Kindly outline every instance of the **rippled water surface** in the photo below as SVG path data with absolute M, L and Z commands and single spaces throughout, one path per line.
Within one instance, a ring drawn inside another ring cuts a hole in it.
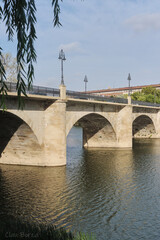
M 74 231 L 81 231 L 87 233 L 94 233 L 99 240 L 137 240 L 141 239 L 146 240 L 156 240 L 160 239 L 160 139 L 138 140 L 134 142 L 134 148 L 126 150 L 110 149 L 102 149 L 84 150 L 81 146 L 81 128 L 73 128 L 68 138 L 67 159 L 67 167 L 53 167 L 49 168 L 0 165 L 0 217 L 7 221 L 7 215 L 12 215 L 25 218 L 31 221 L 36 221 L 56 224 L 58 226 L 63 226 Z

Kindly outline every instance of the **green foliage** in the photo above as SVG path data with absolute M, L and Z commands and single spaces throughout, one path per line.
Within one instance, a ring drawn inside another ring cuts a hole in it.
M 144 88 L 140 91 L 134 92 L 131 96 L 133 100 L 140 101 L 148 102 L 153 103 L 160 103 L 160 90 L 152 87 L 148 87 Z
M 146 96 L 145 95 L 141 95 L 138 97 L 138 101 L 141 101 L 146 102 Z
M 131 96 L 133 100 L 138 100 L 139 96 L 140 98 L 141 92 L 137 91 L 138 92 L 134 92 Z
M 2 0 L 0 3 L 0 21 L 4 21 L 6 28 L 6 32 L 8 35 L 8 40 L 13 42 L 13 36 L 16 35 L 17 41 L 17 57 L 16 55 L 17 63 L 17 92 L 19 100 L 19 107 L 21 107 L 21 96 L 22 94 L 26 95 L 26 90 L 30 88 L 32 84 L 34 77 L 34 64 L 36 61 L 36 52 L 34 47 L 34 43 L 36 39 L 36 31 L 35 27 L 36 21 L 36 11 L 35 0 Z M 5 94 L 6 96 L 7 88 L 4 81 L 6 80 L 6 73 L 4 67 L 2 53 L 2 48 L 0 48 L 0 93 L 5 101 Z M 51 0 L 54 11 L 53 26 L 61 26 L 59 19 L 60 10 L 59 1 L 63 0 Z
M 49 240 L 95 240 L 95 238 L 91 235 L 86 235 L 82 233 L 78 233 L 76 237 L 70 231 L 66 231 L 63 227 L 59 229 L 53 225 L 48 225 L 40 223 L 30 223 L 20 218 L 15 218 L 12 216 L 8 216 L 6 221 L 6 218 L 2 220 L 2 217 L 0 220 L 0 238 L 1 240 L 10 239 L 22 240 L 23 239 L 28 239 Z
M 154 103 L 155 98 L 153 94 L 149 93 L 151 94 L 146 95 L 146 102 L 149 102 Z
M 54 19 L 53 20 L 54 26 L 61 26 L 61 24 L 59 20 L 60 8 L 58 1 L 59 0 L 52 0 L 52 5 L 54 9 L 53 13 L 54 11 Z M 64 0 L 60 0 L 62 1 Z
M 155 94 L 153 93 L 157 90 L 156 89 L 150 86 L 148 87 L 142 88 L 142 91 L 141 92 L 146 95 L 151 94 Z
M 78 233 L 76 237 L 75 236 L 74 240 L 96 240 L 96 238 L 91 234 L 90 236 L 89 234 L 85 235 L 84 233 Z

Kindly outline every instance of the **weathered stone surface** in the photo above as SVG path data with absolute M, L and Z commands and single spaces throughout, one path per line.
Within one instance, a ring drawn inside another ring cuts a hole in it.
M 59 100 L 58 100 L 47 109 L 44 114 L 45 114 L 44 138 L 44 142 L 45 160 L 45 164 L 48 166 L 58 166 L 65 165 L 66 163 L 66 102 Z
M 154 125 L 152 121 L 148 116 L 142 115 L 138 117 L 134 120 L 133 125 L 133 137 L 136 138 L 156 138 L 157 136 L 156 131 Z
M 88 148 L 91 147 L 97 147 L 95 148 L 102 147 L 115 147 L 116 143 L 116 135 L 114 130 L 110 123 L 107 119 L 102 116 L 98 114 L 89 114 L 83 117 L 78 121 L 79 125 L 83 128 L 83 145 Z
M 1 123 L 0 128 L 0 155 L 1 153 L 0 163 L 11 164 L 49 166 L 60 166 L 66 164 L 66 139 L 69 132 L 75 123 L 78 123 L 83 129 L 83 143 L 85 148 L 95 148 L 116 147 L 125 148 L 132 147 L 132 137 L 160 137 L 160 113 L 159 108 L 133 106 L 130 104 L 118 104 L 85 100 L 71 99 L 66 98 L 64 86 L 61 90 L 61 98 L 34 96 L 26 99 L 24 110 L 17 110 L 17 98 L 13 96 L 9 96 L 7 102 L 8 109 L 6 112 L 0 111 L 0 119 Z
M 133 106 L 129 105 L 127 106 L 126 106 L 119 112 L 117 120 L 117 130 L 116 128 L 117 135 L 118 147 L 124 148 L 128 147 L 132 147 L 132 107 Z

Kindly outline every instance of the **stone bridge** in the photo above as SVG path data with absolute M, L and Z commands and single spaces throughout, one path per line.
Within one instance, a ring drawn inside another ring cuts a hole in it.
M 160 138 L 160 106 L 153 106 L 155 107 L 148 106 L 134 105 L 129 102 L 128 104 L 99 101 L 84 99 L 75 99 L 67 97 L 66 98 L 65 87 L 61 85 L 60 97 L 35 95 L 31 94 L 25 97 L 25 106 L 23 110 L 17 110 L 18 102 L 17 97 L 15 93 L 9 93 L 7 100 L 7 111 L 0 110 L 0 156 L 0 163 L 7 164 L 33 165 L 44 166 L 60 166 L 66 164 L 66 139 L 72 127 L 76 124 L 80 125 L 83 129 L 83 144 L 85 148 L 105 148 L 109 147 L 118 148 L 132 148 L 132 138 Z

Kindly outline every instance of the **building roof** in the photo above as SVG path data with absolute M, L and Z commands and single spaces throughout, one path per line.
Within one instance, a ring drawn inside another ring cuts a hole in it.
M 123 87 L 121 88 L 113 88 L 98 90 L 88 91 L 85 93 L 101 93 L 105 92 L 103 93 L 112 92 L 121 91 L 125 91 L 129 90 L 129 87 Z M 150 84 L 152 85 L 147 85 L 135 86 L 131 86 L 130 89 L 135 90 L 141 89 L 145 87 L 153 87 L 155 88 L 160 87 L 160 84 Z

